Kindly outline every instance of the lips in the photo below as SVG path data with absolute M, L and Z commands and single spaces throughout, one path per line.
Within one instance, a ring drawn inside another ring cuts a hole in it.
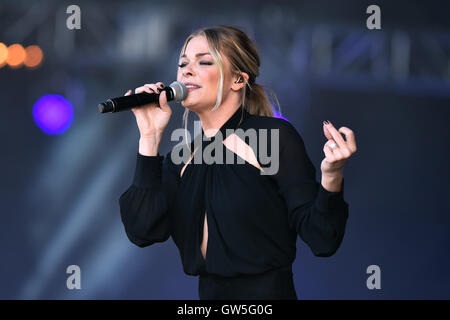
M 193 83 L 190 83 L 188 82 L 183 84 L 189 89 L 195 89 L 200 88 L 200 86 Z
M 193 91 L 199 89 L 199 87 L 187 87 L 188 92 L 192 92 Z

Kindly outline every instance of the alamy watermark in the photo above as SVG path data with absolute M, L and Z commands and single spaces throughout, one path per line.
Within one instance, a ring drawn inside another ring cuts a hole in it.
M 66 13 L 71 15 L 66 19 L 66 25 L 69 30 L 77 29 L 81 29 L 81 11 L 79 6 L 77 5 L 71 5 L 67 7 L 66 12 Z
M 377 265 L 370 265 L 369 267 L 368 265 L 366 272 L 368 274 L 372 274 L 367 278 L 366 282 L 366 285 L 369 290 L 377 289 L 381 289 L 381 270 L 379 266 Z
M 66 283 L 66 285 L 69 290 L 71 290 L 75 289 L 80 290 L 81 288 L 81 270 L 79 266 L 77 265 L 71 265 L 67 267 L 66 272 L 68 274 L 72 274 L 67 278 Z
M 261 175 L 273 175 L 277 173 L 279 168 L 279 129 L 255 129 L 251 128 L 244 131 L 242 128 L 235 129 L 225 129 L 226 138 L 223 137 L 222 131 L 206 130 L 203 136 L 201 134 L 201 121 L 194 121 L 194 134 L 197 138 L 194 141 L 194 149 L 190 151 L 191 137 L 190 133 L 181 128 L 174 130 L 171 135 L 171 141 L 181 141 L 172 149 L 171 156 L 172 162 L 176 164 L 185 164 L 191 161 L 195 164 L 234 164 L 234 154 L 238 155 L 236 164 L 245 164 L 246 161 L 257 167 L 261 165 L 260 172 Z M 224 154 L 224 147 L 233 152 Z M 211 141 L 208 145 L 203 148 L 203 142 L 208 142 Z M 192 160 L 191 151 L 195 153 Z M 209 137 L 214 136 L 213 142 Z M 247 137 L 249 143 L 244 142 Z M 268 148 L 270 144 L 270 155 Z
M 377 5 L 371 5 L 367 7 L 366 12 L 368 14 L 372 14 L 367 18 L 366 22 L 366 25 L 369 30 L 377 29 L 381 29 L 381 10 L 379 6 Z

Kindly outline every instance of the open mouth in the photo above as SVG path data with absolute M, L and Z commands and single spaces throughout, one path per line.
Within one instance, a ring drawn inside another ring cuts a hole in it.
M 200 87 L 196 85 L 192 84 L 187 84 L 185 85 L 189 92 L 190 91 L 195 90 L 195 89 L 199 89 Z

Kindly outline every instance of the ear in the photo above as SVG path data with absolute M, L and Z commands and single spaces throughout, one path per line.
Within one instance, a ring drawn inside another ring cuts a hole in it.
M 249 77 L 247 73 L 243 72 L 242 72 L 234 75 L 232 79 L 232 84 L 231 89 L 235 91 L 238 91 L 245 87 L 248 81 Z

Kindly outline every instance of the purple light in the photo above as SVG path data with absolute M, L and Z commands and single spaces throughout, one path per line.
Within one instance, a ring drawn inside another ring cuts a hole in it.
M 283 119 L 289 122 L 290 122 L 286 117 L 282 116 L 278 110 L 274 109 L 273 112 L 274 110 L 274 117 Z
M 43 132 L 47 134 L 60 134 L 66 131 L 71 126 L 73 118 L 73 108 L 71 103 L 63 97 L 59 95 L 45 95 L 36 102 L 33 107 L 33 116 L 36 123 Z

